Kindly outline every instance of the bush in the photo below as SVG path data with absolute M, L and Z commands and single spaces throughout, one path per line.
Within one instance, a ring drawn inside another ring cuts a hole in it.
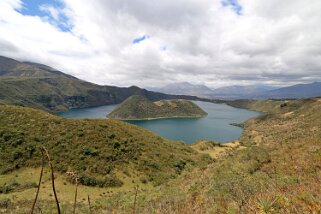
M 178 174 L 182 174 L 180 173 L 185 169 L 186 163 L 186 161 L 184 160 L 179 160 L 174 163 L 174 167 L 176 168 L 176 171 Z
M 146 184 L 148 181 L 146 177 L 141 177 L 140 180 L 143 184 Z
M 87 156 L 97 156 L 98 155 L 98 151 L 95 150 L 91 148 L 84 148 L 82 153 Z
M 98 176 L 94 176 L 82 175 L 80 177 L 80 183 L 84 185 L 91 186 L 108 187 L 119 187 L 123 185 L 123 182 L 116 177 L 114 176 L 106 176 L 102 178 L 98 178 Z
M 1 187 L 0 185 L 0 193 L 5 194 L 9 193 L 13 191 L 18 187 L 21 185 L 15 181 L 10 182 L 12 183 L 2 185 Z

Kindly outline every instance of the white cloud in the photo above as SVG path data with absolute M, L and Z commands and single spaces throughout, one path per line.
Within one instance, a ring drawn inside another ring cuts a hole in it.
M 59 21 L 60 12 L 59 9 L 56 8 L 50 5 L 46 5 L 46 4 L 44 5 L 40 5 L 39 8 L 41 11 L 49 13 L 52 18 L 56 21 Z
M 97 83 L 124 86 L 132 85 L 147 86 L 161 85 L 172 82 L 185 81 L 196 83 L 204 83 L 210 86 L 233 84 L 265 83 L 272 84 L 288 84 L 321 80 L 321 30 L 319 26 L 321 21 L 321 2 L 317 0 L 310 0 L 309 3 L 298 0 L 269 1 L 249 0 L 238 0 L 243 9 L 241 17 L 230 7 L 224 7 L 220 0 L 165 0 L 154 2 L 146 0 L 92 0 L 89 5 L 87 0 L 62 0 L 65 6 L 62 10 L 49 4 L 41 7 L 55 20 L 60 21 L 61 15 L 68 18 L 68 24 L 72 25 L 70 32 L 64 32 L 56 25 L 42 17 L 23 15 L 16 10 L 22 7 L 22 2 L 18 0 L 0 0 L 0 54 L 23 60 L 29 60 L 45 63 L 81 78 Z M 137 44 L 133 44 L 133 40 L 147 34 L 149 38 Z

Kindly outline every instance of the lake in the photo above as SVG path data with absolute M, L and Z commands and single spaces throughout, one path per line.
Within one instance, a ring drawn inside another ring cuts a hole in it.
M 242 133 L 243 129 L 239 127 L 232 126 L 231 123 L 240 123 L 257 116 L 261 114 L 260 113 L 243 109 L 236 108 L 223 104 L 216 104 L 198 101 L 193 101 L 209 114 L 206 118 L 188 119 L 171 119 L 149 120 L 126 121 L 132 124 L 146 128 L 162 136 L 172 140 L 181 140 L 189 144 L 193 143 L 198 140 L 214 140 L 222 143 L 238 139 Z M 67 118 L 106 118 L 106 115 L 112 111 L 117 105 L 109 105 L 105 106 L 78 109 L 72 109 L 67 112 L 60 113 L 57 115 Z

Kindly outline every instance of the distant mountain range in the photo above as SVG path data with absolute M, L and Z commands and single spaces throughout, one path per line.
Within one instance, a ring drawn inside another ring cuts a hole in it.
M 222 87 L 215 89 L 211 95 L 211 98 L 222 99 L 233 99 L 248 98 L 252 98 L 259 94 L 262 94 L 270 90 L 272 90 L 276 88 L 264 85 L 255 85 L 241 86 L 235 85 L 237 86 L 232 86 Z
M 84 81 L 45 65 L 31 62 L 22 62 L 9 58 L 0 56 L 0 104 L 7 104 L 25 106 L 42 109 L 53 112 L 65 111 L 71 108 L 80 108 L 97 106 L 120 103 L 132 95 L 142 95 L 151 100 L 156 101 L 164 99 L 196 99 L 196 97 L 188 96 L 169 95 L 161 93 L 148 91 L 135 86 L 124 88 L 112 86 L 103 86 Z
M 289 98 L 297 99 L 300 98 L 317 97 L 321 97 L 321 82 L 313 82 L 315 83 L 305 84 L 300 84 L 282 88 L 277 89 L 268 91 L 264 93 L 258 95 L 258 98 L 272 98 L 276 99 Z
M 194 85 L 190 83 L 184 82 L 180 82 L 182 83 L 170 84 L 161 88 L 154 88 L 150 90 L 166 93 L 169 94 L 192 95 L 205 98 L 212 99 L 224 99 L 228 100 L 239 99 L 283 99 L 287 98 L 291 99 L 300 98 L 304 98 L 321 96 L 321 82 L 316 82 L 308 84 L 302 84 L 290 86 L 289 87 L 277 88 L 265 85 L 255 85 L 241 86 L 237 85 L 217 88 L 218 89 L 210 89 L 209 87 L 202 85 Z
M 196 85 L 186 82 L 178 82 L 180 83 L 175 83 L 166 85 L 165 87 L 159 88 L 150 88 L 150 90 L 164 93 L 169 94 L 186 95 L 190 95 L 202 97 L 210 97 L 206 95 L 209 95 L 213 93 L 213 92 L 211 89 L 206 86 L 202 85 Z

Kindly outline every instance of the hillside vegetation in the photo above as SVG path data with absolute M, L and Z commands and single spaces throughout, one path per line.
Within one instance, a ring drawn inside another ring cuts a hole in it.
M 283 101 L 258 101 L 244 102 L 248 107 L 254 110 L 266 110 L 266 114 L 250 120 L 245 123 L 245 130 L 240 138 L 241 146 L 227 152 L 204 170 L 198 169 L 175 180 L 170 185 L 172 190 L 163 195 L 162 200 L 158 196 L 160 205 L 165 213 L 192 213 L 218 213 L 319 213 L 321 209 L 321 99 L 314 99 Z M 222 148 L 217 144 L 202 144 L 203 148 L 197 148 L 204 153 L 213 154 L 213 146 L 217 146 L 219 152 Z
M 244 124 L 245 130 L 240 139 L 241 145 L 230 149 L 226 149 L 222 152 L 223 147 L 214 142 L 203 143 L 191 146 L 203 153 L 207 153 L 217 160 L 213 163 L 209 164 L 206 168 L 196 169 L 189 173 L 185 173 L 159 189 L 153 189 L 146 193 L 141 193 L 139 204 L 141 213 L 153 213 L 153 209 L 161 213 L 290 213 L 319 213 L 321 208 L 321 99 L 314 99 L 283 101 L 250 101 L 246 105 L 257 111 L 264 109 L 267 113 L 257 118 L 251 119 Z M 118 195 L 117 200 L 122 200 L 127 203 L 117 206 L 119 210 L 126 209 L 131 203 L 127 195 Z M 115 200 L 111 199 L 100 199 L 103 208 L 115 207 Z
M 153 102 L 142 96 L 134 95 L 127 99 L 113 110 L 107 117 L 110 118 L 123 120 L 146 119 L 172 118 L 195 118 L 204 117 L 208 114 L 198 106 L 192 102 L 187 100 L 164 100 Z
M 214 142 L 203 142 L 190 146 L 204 154 L 200 156 L 185 145 L 169 142 L 163 139 L 148 141 L 145 136 L 158 139 L 159 137 L 145 130 L 115 121 L 91 120 L 69 120 L 58 118 L 42 112 L 29 109 L 14 107 L 1 107 L 1 128 L 14 136 L 20 136 L 15 130 L 24 130 L 25 136 L 29 136 L 26 131 L 38 127 L 43 134 L 31 137 L 40 137 L 44 139 L 41 144 L 45 144 L 52 154 L 63 153 L 66 157 L 59 160 L 72 170 L 77 165 L 73 162 L 76 158 L 73 152 L 65 153 L 59 148 L 60 140 L 51 141 L 48 133 L 61 133 L 57 138 L 78 144 L 78 137 L 79 127 L 85 127 L 84 138 L 80 142 L 91 147 L 96 140 L 92 140 L 92 136 L 105 136 L 113 130 L 123 133 L 126 126 L 132 129 L 121 136 L 125 138 L 114 137 L 120 142 L 130 136 L 136 139 L 134 150 L 141 147 L 145 148 L 145 155 L 151 153 L 148 160 L 139 165 L 144 156 L 138 156 L 138 162 L 133 162 L 135 167 L 149 167 L 139 171 L 141 176 L 150 172 L 152 168 L 149 163 L 153 160 L 157 163 L 162 163 L 158 170 L 177 172 L 176 176 L 157 186 L 150 182 L 145 185 L 133 172 L 128 170 L 133 177 L 129 179 L 139 184 L 138 191 L 134 190 L 133 186 L 124 184 L 121 188 L 108 189 L 80 186 L 80 198 L 77 207 L 77 213 L 88 213 L 88 206 L 84 198 L 87 194 L 93 196 L 92 207 L 94 213 L 116 212 L 121 213 L 258 213 L 320 213 L 321 207 L 321 99 L 314 99 L 283 101 L 243 101 L 242 105 L 255 110 L 263 110 L 268 113 L 247 121 L 244 125 L 245 129 L 238 145 L 221 146 Z M 10 169 L 0 176 L 0 184 L 4 190 L 13 189 L 7 194 L 0 194 L 0 210 L 16 213 L 22 213 L 29 212 L 31 204 L 29 195 L 34 195 L 36 190 L 34 183 L 38 177 L 32 168 L 23 166 L 34 166 L 29 158 L 24 158 L 22 154 L 14 156 L 4 156 L 13 158 L 11 162 L 6 161 L 1 165 L 1 169 Z M 63 185 L 67 192 L 60 191 L 60 198 L 66 212 L 72 210 L 72 187 L 69 182 L 64 186 L 64 174 L 59 174 L 57 181 L 58 185 Z M 49 190 L 49 179 L 45 179 L 43 188 L 44 192 L 38 205 L 47 213 L 55 212 L 54 202 Z M 122 171 L 122 167 L 127 165 L 126 159 L 131 157 L 125 154 L 115 161 L 115 171 Z M 19 148 L 28 156 L 27 150 L 22 142 L 20 146 L 10 147 L 12 151 Z M 175 160 L 183 160 L 190 164 L 191 157 L 195 167 L 190 167 L 179 161 L 172 167 Z M 86 167 L 91 168 L 96 161 L 102 161 L 92 157 L 95 162 L 86 162 Z M 206 154 L 211 155 L 216 161 L 204 161 Z M 33 159 L 38 159 L 38 167 L 40 159 L 39 154 L 33 152 Z M 22 169 L 10 168 L 18 163 L 22 164 Z M 15 162 L 13 157 L 22 157 L 23 162 Z M 38 120 L 29 118 L 47 118 L 46 124 L 37 121 L 46 121 L 42 119 Z M 0 145 L 10 148 L 7 143 L 2 140 Z M 1 153 L 1 161 L 4 154 L 15 154 L 9 151 Z M 102 124 L 114 124 L 107 128 L 101 127 Z M 29 112 L 29 116 L 22 116 L 22 112 Z M 82 164 L 86 157 L 77 159 Z M 59 125 L 55 125 L 52 121 L 61 121 Z M 71 147 L 77 149 L 77 155 L 81 151 L 75 146 Z M 110 139 L 102 145 L 109 145 Z M 73 140 L 68 140 L 68 132 Z M 6 137 L 6 142 L 21 142 L 11 141 Z M 167 156 L 170 150 L 173 156 Z M 38 140 L 31 140 L 37 145 Z M 56 159 L 54 164 L 60 166 Z M 19 118 L 23 119 L 23 126 Z M 52 141 L 58 144 L 51 145 Z M 100 162 L 99 167 L 104 166 Z M 201 156 L 203 160 L 198 161 Z M 156 146 L 161 146 L 162 150 Z M 215 151 L 216 146 L 219 150 Z M 24 177 L 29 179 L 20 179 Z
M 168 95 L 156 92 L 152 92 L 133 86 L 128 88 L 124 88 L 112 86 L 102 86 L 81 80 L 57 70 L 48 66 L 29 62 L 21 62 L 8 58 L 0 56 L 0 104 L 26 106 L 53 112 L 66 111 L 71 108 L 80 108 L 105 105 L 120 103 L 132 95 L 142 95 L 153 101 L 164 99 L 175 99 L 180 98 L 195 99 L 197 97 Z

